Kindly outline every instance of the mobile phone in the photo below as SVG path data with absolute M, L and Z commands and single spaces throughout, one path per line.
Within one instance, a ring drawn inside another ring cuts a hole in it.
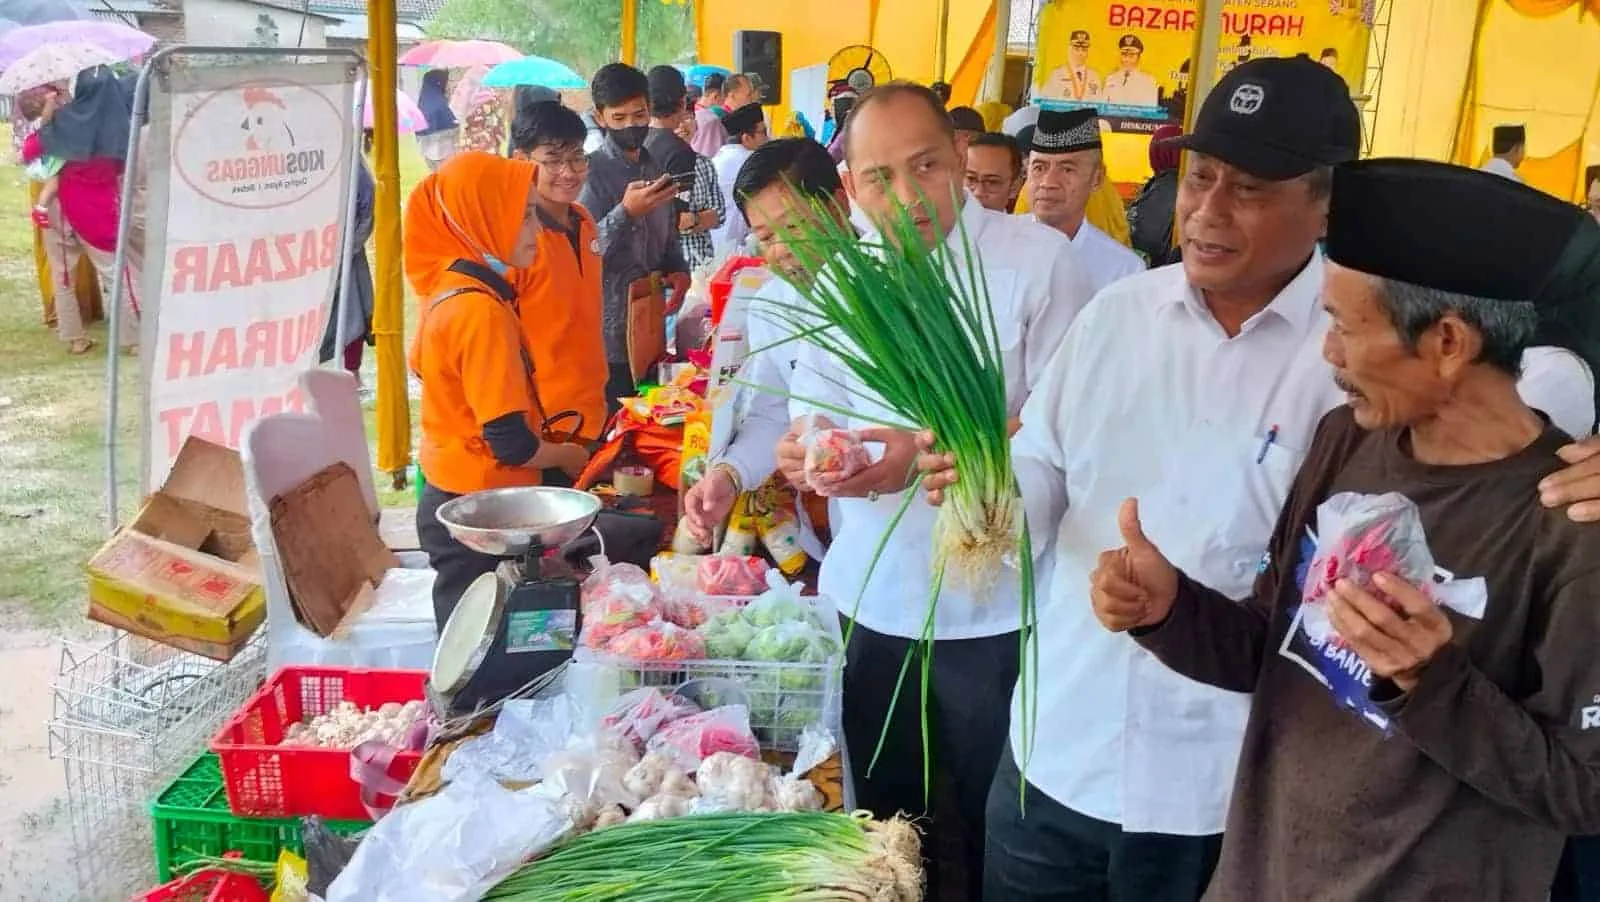
M 680 192 L 686 192 L 692 189 L 695 179 L 695 173 L 692 171 L 683 173 L 673 174 L 668 177 L 675 183 Z

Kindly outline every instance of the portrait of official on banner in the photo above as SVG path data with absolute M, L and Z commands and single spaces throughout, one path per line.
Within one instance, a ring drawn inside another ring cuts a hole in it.
M 1094 108 L 1114 132 L 1147 134 L 1166 124 L 1181 124 L 1187 99 L 1193 44 L 1201 13 L 1195 0 L 1131 3 L 1102 0 L 1049 0 L 1039 14 L 1033 90 L 1035 102 L 1048 109 Z M 1252 58 L 1308 55 L 1338 72 L 1357 94 L 1361 88 L 1375 3 L 1370 0 L 1236 0 L 1224 6 L 1217 76 Z

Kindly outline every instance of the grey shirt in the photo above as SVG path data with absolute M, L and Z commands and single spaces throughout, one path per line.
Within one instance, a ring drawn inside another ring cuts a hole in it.
M 578 202 L 595 216 L 602 264 L 603 329 L 608 364 L 627 363 L 627 315 L 629 285 L 655 271 L 664 274 L 689 271 L 679 246 L 673 203 L 664 204 L 645 216 L 636 219 L 628 215 L 621 202 L 628 185 L 635 181 L 654 181 L 664 173 L 647 152 L 641 149 L 638 163 L 630 162 L 609 138 L 589 156 L 590 165 L 587 180 Z

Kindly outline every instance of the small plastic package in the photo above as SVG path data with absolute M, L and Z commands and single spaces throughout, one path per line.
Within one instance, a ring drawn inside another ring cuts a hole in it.
M 613 638 L 606 646 L 606 652 L 634 661 L 651 662 L 698 660 L 706 657 L 706 647 L 703 639 L 694 631 L 666 621 L 657 621 L 647 625 L 636 627 Z
M 659 730 L 647 743 L 647 751 L 667 754 L 675 766 L 687 773 L 694 773 L 703 761 L 720 752 L 726 752 L 748 758 L 759 758 L 759 746 L 750 726 L 749 709 L 740 705 L 729 705 L 673 721 Z
M 630 692 L 618 699 L 611 711 L 601 718 L 600 727 L 618 734 L 640 749 L 666 724 L 701 712 L 700 707 L 679 695 L 665 696 L 656 688 L 644 688 Z
M 1431 585 L 1435 566 L 1416 505 L 1398 492 L 1382 494 L 1339 493 L 1322 502 L 1317 509 L 1317 551 L 1310 564 L 1303 586 L 1302 624 L 1309 638 L 1320 643 L 1338 638 L 1328 614 L 1327 595 L 1330 588 L 1341 579 L 1349 579 L 1381 599 L 1385 597 L 1372 583 L 1372 575 L 1385 571 L 1423 588 Z
M 582 642 L 587 647 L 600 649 L 616 637 L 636 627 L 646 626 L 662 618 L 664 612 L 655 586 L 642 568 L 628 563 L 612 564 L 601 555 L 591 559 L 595 569 L 582 585 L 581 598 L 584 624 Z
M 701 593 L 714 596 L 752 596 L 762 592 L 766 587 L 766 574 L 770 568 L 765 560 L 755 557 L 728 555 L 714 555 L 701 558 L 697 570 L 696 588 Z
M 810 428 L 801 437 L 800 442 L 806 450 L 804 469 L 807 484 L 820 495 L 827 497 L 833 487 L 866 469 L 872 462 L 870 453 L 857 434 L 849 430 L 828 428 L 824 429 Z

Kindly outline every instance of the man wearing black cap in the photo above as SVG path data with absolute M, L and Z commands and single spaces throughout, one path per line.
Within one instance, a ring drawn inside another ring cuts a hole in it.
M 1095 109 L 1067 111 L 1042 110 L 1032 140 L 1027 168 L 1027 185 L 1032 219 L 1065 234 L 1088 271 L 1095 292 L 1124 277 L 1145 270 L 1140 256 L 1085 220 L 1088 200 L 1105 178 L 1099 122 Z
M 1183 262 L 1126 278 L 1100 293 L 1079 318 L 1024 410 L 1012 452 L 1029 522 L 1045 555 L 1039 572 L 1052 572 L 1038 623 L 1041 660 L 1031 762 L 1020 757 L 1024 712 L 1013 699 L 1012 754 L 1003 759 L 989 799 L 985 897 L 1026 902 L 1120 899 L 1191 902 L 1202 894 L 1217 858 L 1250 698 L 1178 675 L 1095 620 L 1089 582 L 1104 549 L 1117 545 L 1119 512 L 1126 498 L 1138 498 L 1142 530 L 1183 572 L 1233 598 L 1248 597 L 1281 506 L 1323 414 L 1346 401 L 1320 356 L 1329 325 L 1320 295 L 1324 266 L 1316 245 L 1325 232 L 1333 167 L 1358 156 L 1360 118 L 1339 75 L 1305 56 L 1254 60 L 1231 70 L 1205 99 L 1192 132 L 1174 141 L 1190 153 L 1177 198 Z M 1600 448 L 1575 468 L 1543 500 L 1564 506 L 1600 494 Z M 950 460 L 931 454 L 921 460 L 932 501 L 951 483 Z M 1243 892 L 1220 899 L 1290 899 L 1317 895 Z M 1600 513 L 1581 504 L 1568 510 L 1576 518 Z M 1571 381 L 1588 379 L 1577 361 Z
M 1517 172 L 1526 155 L 1526 127 L 1519 124 L 1495 126 L 1492 131 L 1491 142 L 1492 158 L 1481 168 L 1485 171 L 1519 182 L 1524 181 Z
M 1255 586 L 1243 599 L 1210 589 L 1173 566 L 1141 530 L 1136 502 L 1121 511 L 1122 549 L 1106 553 L 1093 577 L 1095 611 L 1110 630 L 1131 630 L 1141 646 L 1178 672 L 1228 691 L 1253 694 L 1225 843 L 1208 899 L 1544 899 L 1567 834 L 1600 832 L 1600 566 L 1600 532 L 1540 506 L 1537 485 L 1562 465 L 1559 455 L 1572 439 L 1518 396 L 1521 355 L 1537 336 L 1551 336 L 1600 363 L 1600 224 L 1556 198 L 1461 167 L 1418 160 L 1370 160 L 1336 170 L 1329 219 L 1323 301 L 1334 322 L 1323 352 L 1347 401 L 1322 419 L 1291 488 Z M 1384 571 L 1306 588 L 1330 549 L 1316 542 L 1320 506 L 1342 493 L 1402 495 L 1414 502 L 1436 572 L 1421 577 Z
M 713 232 L 715 253 L 720 256 L 741 247 L 750 229 L 733 194 L 739 170 L 755 150 L 767 143 L 768 132 L 764 111 L 759 103 L 749 103 L 728 113 L 721 121 L 729 138 L 712 160 L 724 197 L 724 215 L 722 225 Z
M 1142 41 L 1134 34 L 1125 34 L 1118 41 L 1120 67 L 1105 77 L 1103 93 L 1104 101 L 1109 104 L 1142 107 L 1155 107 L 1159 100 L 1159 87 L 1154 78 L 1139 69 L 1144 49 Z
M 1090 36 L 1086 30 L 1075 30 L 1070 33 L 1066 64 L 1050 72 L 1038 96 L 1047 99 L 1072 100 L 1099 100 L 1102 92 L 1102 79 L 1098 72 L 1089 66 Z
M 709 160 L 695 152 L 692 147 L 678 132 L 679 127 L 691 119 L 687 104 L 687 85 L 682 73 L 674 66 L 656 66 L 649 71 L 651 127 L 644 147 L 675 181 L 679 191 L 674 206 L 681 250 L 687 264 L 693 269 L 706 265 L 714 258 L 711 231 L 721 224 L 724 213 L 724 200 L 715 169 Z

